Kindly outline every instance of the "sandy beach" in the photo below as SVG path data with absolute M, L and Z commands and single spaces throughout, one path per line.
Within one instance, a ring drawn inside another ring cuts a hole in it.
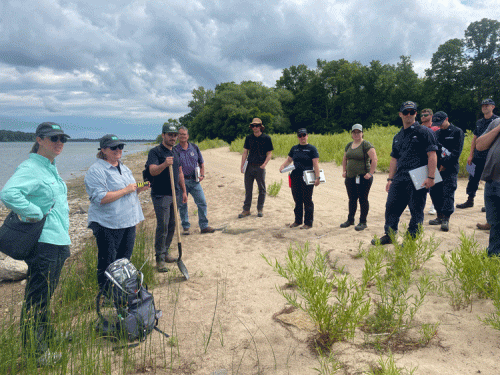
M 178 345 L 174 352 L 174 362 L 170 370 L 170 347 L 167 369 L 155 368 L 157 374 L 317 374 L 318 358 L 310 344 L 316 328 L 301 312 L 288 313 L 286 301 L 277 290 L 288 282 L 276 274 L 262 257 L 283 262 L 289 245 L 309 242 L 311 250 L 317 247 L 355 278 L 360 278 L 365 260 L 354 256 L 368 246 L 374 235 L 381 236 L 383 232 L 387 174 L 376 173 L 370 195 L 370 210 L 367 229 L 357 233 L 353 227 L 343 229 L 338 226 L 347 219 L 348 203 L 341 168 L 333 163 L 320 163 L 328 181 L 314 189 L 315 216 L 314 225 L 310 230 L 290 229 L 285 225 L 293 222 L 293 202 L 286 175 L 278 172 L 284 158 L 272 159 L 267 168 L 266 185 L 283 180 L 283 185 L 277 197 L 267 196 L 262 219 L 256 216 L 257 188 L 255 184 L 251 216 L 238 220 L 244 197 L 243 175 L 239 171 L 241 155 L 226 148 L 203 151 L 207 176 L 202 183 L 207 201 L 209 224 L 219 230 L 212 234 L 200 234 L 195 205 L 190 196 L 188 201 L 192 235 L 182 236 L 183 260 L 190 274 L 189 280 L 171 276 L 178 268 L 173 263 L 171 272 L 159 276 L 161 282 L 152 292 L 164 315 L 159 324 L 161 329 L 176 336 Z M 453 310 L 448 295 L 430 292 L 414 323 L 439 323 L 437 335 L 426 347 L 393 353 L 398 367 L 417 368 L 416 374 L 500 374 L 500 332 L 478 321 L 494 311 L 491 300 L 475 300 L 470 308 Z M 485 214 L 481 212 L 483 193 L 480 189 L 473 208 L 456 211 L 450 221 L 450 231 L 446 233 L 426 223 L 435 216 L 427 215 L 430 202 L 428 197 L 424 226 L 426 238 L 432 235 L 441 243 L 422 271 L 438 275 L 445 273 L 441 257 L 456 248 L 462 231 L 469 235 L 475 232 L 476 239 L 483 246 L 487 245 L 489 233 L 476 230 L 476 223 L 485 221 Z M 366 335 L 360 329 L 353 340 L 333 344 L 332 351 L 345 368 L 339 374 L 362 374 L 378 361 L 381 353 L 363 345 Z M 70 200 L 72 217 L 86 218 L 86 199 L 81 183 L 70 184 Z M 145 225 L 153 231 L 156 223 L 152 204 L 148 193 L 141 193 L 141 200 L 146 220 Z M 146 156 L 138 154 L 127 157 L 125 164 L 132 169 L 139 181 Z M 460 179 L 455 197 L 458 204 L 466 200 L 465 187 L 468 180 Z M 84 224 L 75 224 L 74 238 L 84 238 L 90 235 Z M 20 288 L 20 283 L 1 283 L 0 292 L 5 296 L 8 288 Z M 161 336 L 153 333 L 150 338 L 164 349 Z M 401 218 L 400 228 L 410 220 L 410 214 L 406 211 Z

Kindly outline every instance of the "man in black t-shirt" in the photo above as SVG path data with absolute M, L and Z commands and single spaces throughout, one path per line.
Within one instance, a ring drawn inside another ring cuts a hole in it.
M 241 164 L 241 172 L 245 175 L 244 179 L 245 187 L 245 199 L 242 212 L 237 217 L 242 218 L 250 215 L 250 209 L 251 205 L 254 179 L 257 181 L 259 192 L 257 205 L 258 217 L 263 217 L 263 207 L 265 200 L 266 191 L 265 178 L 265 168 L 272 156 L 273 146 L 270 136 L 261 132 L 264 128 L 261 119 L 255 117 L 249 127 L 253 130 L 253 134 L 248 135 L 245 140 Z
M 177 139 L 178 131 L 175 125 L 164 124 L 162 130 L 162 143 L 158 146 L 150 150 L 146 166 L 153 177 L 151 188 L 151 194 L 157 221 L 157 225 L 155 239 L 155 248 L 157 272 L 167 272 L 168 270 L 166 263 L 172 263 L 178 260 L 169 254 L 170 245 L 174 236 L 176 215 L 173 204 L 173 198 L 176 192 L 172 192 L 171 185 L 169 168 L 173 168 L 175 190 L 182 189 L 182 202 L 187 203 L 187 196 L 182 169 L 180 165 L 179 156 L 173 149 Z

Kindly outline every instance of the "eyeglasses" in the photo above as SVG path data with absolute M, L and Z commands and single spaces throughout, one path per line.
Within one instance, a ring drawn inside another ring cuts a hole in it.
M 423 113 L 422 112 L 421 117 L 427 117 L 431 115 L 428 113 Z
M 59 140 L 62 143 L 66 143 L 67 141 L 67 137 L 63 136 L 59 136 L 55 135 L 56 136 L 51 136 L 50 138 L 51 142 L 55 143 Z
M 119 150 L 123 150 L 124 148 L 124 144 L 119 144 L 119 145 L 111 147 L 110 146 L 110 150 L 115 151 L 118 149 Z
M 302 138 L 307 136 L 307 134 L 305 133 L 300 133 L 299 135 L 298 133 L 298 138 Z
M 251 124 L 250 127 L 253 128 L 260 127 L 260 124 Z
M 402 113 L 404 116 L 411 115 L 415 115 L 416 113 L 416 111 L 412 109 L 410 110 L 403 110 Z

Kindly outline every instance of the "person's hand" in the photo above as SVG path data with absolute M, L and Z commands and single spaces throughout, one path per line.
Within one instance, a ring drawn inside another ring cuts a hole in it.
M 244 165 L 242 165 L 240 169 L 241 173 L 245 173 L 244 169 Z
M 469 156 L 467 160 L 467 164 L 469 165 L 473 164 L 472 163 L 473 156 Z
M 444 166 L 440 166 L 439 171 L 441 172 L 445 170 L 446 168 Z
M 368 180 L 373 176 L 369 173 L 366 173 L 364 176 L 364 179 Z
M 285 168 L 284 167 L 282 164 L 279 169 L 279 172 L 283 172 L 281 171 Z
M 314 185 L 315 186 L 319 186 L 320 184 L 320 180 L 318 179 L 316 179 Z
M 188 197 L 186 193 L 183 193 L 182 198 L 182 203 L 187 203 L 188 199 Z
M 266 164 L 264 164 L 260 165 L 261 170 L 262 169 L 265 169 L 266 168 Z
M 386 192 L 390 192 L 389 191 L 392 181 L 388 181 L 386 185 Z
M 200 175 L 198 179 L 199 179 L 199 183 L 200 182 L 204 179 L 204 176 Z
M 130 184 L 125 188 L 126 190 L 126 194 L 129 194 L 136 191 L 137 189 L 137 185 L 136 183 L 132 183 Z
M 422 187 L 424 187 L 428 189 L 430 189 L 433 185 L 434 187 L 434 180 L 429 178 L 426 178 L 426 179 L 422 185 Z
M 347 174 L 347 172 L 345 171 L 343 171 L 342 176 L 344 178 L 346 178 Z
M 140 193 L 149 189 L 150 187 L 150 183 L 148 180 L 147 184 L 139 188 L 137 188 L 137 193 Z
M 163 164 L 167 166 L 167 167 L 173 165 L 174 161 L 174 158 L 172 157 L 167 157 L 164 162 Z

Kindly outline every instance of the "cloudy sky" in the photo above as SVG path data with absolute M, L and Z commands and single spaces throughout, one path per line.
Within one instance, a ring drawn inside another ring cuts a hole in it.
M 115 132 L 124 138 L 156 136 L 162 123 L 169 118 L 177 118 L 187 113 L 192 89 L 201 86 L 212 89 L 220 82 L 254 80 L 272 87 L 283 69 L 302 63 L 314 69 L 317 59 L 335 60 L 343 58 L 367 64 L 372 60 L 395 64 L 401 55 L 411 55 L 416 71 L 422 76 L 439 45 L 452 38 L 462 38 L 469 23 L 485 18 L 500 19 L 500 0 L 331 0 L 327 1 L 277 0 L 260 1 L 224 0 L 139 1 L 119 0 L 69 0 L 0 0 L 0 116 L 17 119 L 15 128 L 24 122 L 59 121 L 71 136 L 99 137 L 105 132 Z

